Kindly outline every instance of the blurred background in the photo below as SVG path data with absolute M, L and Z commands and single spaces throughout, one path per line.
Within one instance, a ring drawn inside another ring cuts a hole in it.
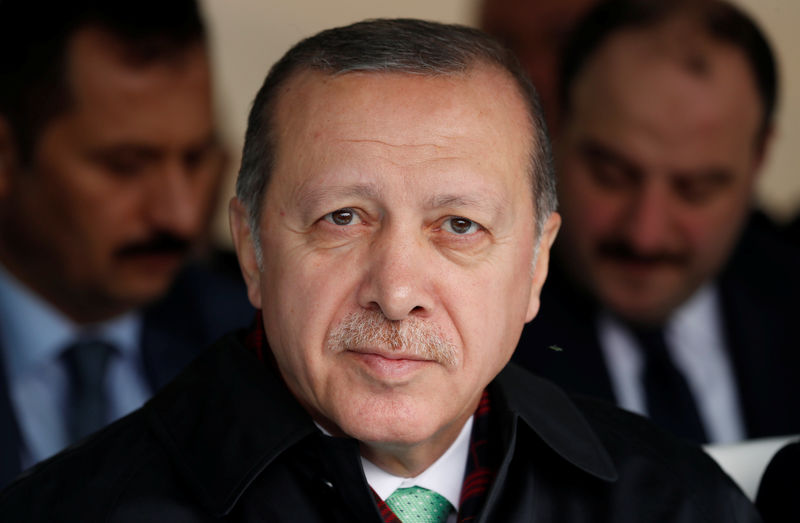
M 214 229 L 215 240 L 224 245 L 230 244 L 227 219 L 227 201 L 232 195 L 250 105 L 270 66 L 292 45 L 302 38 L 324 29 L 368 18 L 383 17 L 412 17 L 477 26 L 479 14 L 479 0 L 406 0 L 402 3 L 391 0 L 295 0 L 288 2 L 261 0 L 201 0 L 209 31 L 216 89 L 217 109 L 224 141 L 231 155 L 227 177 Z M 780 97 L 777 113 L 777 134 L 760 182 L 758 198 L 760 204 L 776 221 L 786 221 L 800 211 L 800 175 L 796 172 L 800 160 L 800 62 L 791 55 L 800 44 L 800 36 L 796 23 L 800 18 L 800 3 L 788 0 L 733 0 L 754 16 L 770 39 L 779 60 L 780 76 Z

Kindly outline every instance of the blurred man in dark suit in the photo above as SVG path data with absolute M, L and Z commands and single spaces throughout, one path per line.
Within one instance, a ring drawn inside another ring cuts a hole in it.
M 240 286 L 195 267 L 178 275 L 191 253 L 206 236 L 225 158 L 213 125 L 211 83 L 203 23 L 194 1 L 124 3 L 83 1 L 40 4 L 4 0 L 0 5 L 0 453 L 0 485 L 23 469 L 136 407 L 189 360 L 196 348 L 224 331 L 250 320 Z
M 693 441 L 725 442 L 800 431 L 800 329 L 797 324 L 800 255 L 762 221 L 750 218 L 754 189 L 772 132 L 777 80 L 773 56 L 764 36 L 744 13 L 723 1 L 614 0 L 598 5 L 580 22 L 566 48 L 562 63 L 560 130 L 554 141 L 563 227 L 555 248 L 558 260 L 544 290 L 540 317 L 525 329 L 515 359 L 571 389 L 610 399 L 631 410 L 650 415 L 656 422 Z

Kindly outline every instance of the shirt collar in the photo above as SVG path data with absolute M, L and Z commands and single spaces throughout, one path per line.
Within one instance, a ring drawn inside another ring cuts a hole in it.
M 405 478 L 388 473 L 365 458 L 361 458 L 364 473 L 369 484 L 381 499 L 385 499 L 397 489 L 418 486 L 434 491 L 448 500 L 454 508 L 459 506 L 459 499 L 465 473 L 473 422 L 474 417 L 470 416 L 456 439 L 441 457 L 418 476 L 411 478 Z M 460 474 L 454 474 L 453 471 L 460 471 Z
M 38 366 L 57 357 L 64 348 L 78 339 L 99 339 L 111 344 L 124 355 L 132 354 L 138 351 L 142 322 L 141 315 L 136 312 L 127 313 L 107 321 L 88 325 L 80 325 L 73 322 L 41 297 L 26 287 L 0 265 L 0 346 L 4 347 L 10 376 L 23 375 Z
M 702 332 L 707 330 L 710 321 L 719 321 L 718 297 L 716 287 L 711 284 L 706 284 L 699 289 L 674 312 L 666 326 L 666 336 L 673 336 L 681 332 Z

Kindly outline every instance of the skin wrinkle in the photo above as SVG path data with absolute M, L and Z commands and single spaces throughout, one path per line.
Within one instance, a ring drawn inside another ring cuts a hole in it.
M 395 167 L 413 167 L 433 162 L 434 163 L 458 160 L 460 156 L 437 156 L 437 152 L 450 146 L 447 145 L 439 145 L 432 143 L 428 144 L 398 143 L 396 144 L 380 140 L 362 139 L 337 140 L 341 143 L 356 144 L 373 144 L 379 146 L 384 146 L 392 149 L 401 150 L 409 148 L 417 150 L 432 148 L 435 152 L 430 153 L 428 158 L 423 158 L 415 161 L 411 161 L 405 156 L 403 156 L 403 161 L 394 160 L 383 155 L 377 154 L 385 161 Z M 445 141 L 462 140 L 463 138 L 459 136 L 453 136 L 442 135 L 438 136 Z
M 261 221 L 264 263 L 257 266 L 244 204 L 232 203 L 232 228 L 253 304 L 262 308 L 265 332 L 279 369 L 291 391 L 320 424 L 334 434 L 345 434 L 362 442 L 363 455 L 396 475 L 414 476 L 446 450 L 476 406 L 484 386 L 509 361 L 523 324 L 535 315 L 546 265 L 544 253 L 533 278 L 528 274 L 535 237 L 535 220 L 527 164 L 530 140 L 523 102 L 506 77 L 487 67 L 460 81 L 399 75 L 343 75 L 322 83 L 320 74 L 300 73 L 291 80 L 294 89 L 278 104 L 276 124 L 284 131 L 278 144 L 280 151 L 266 194 Z M 428 206 L 460 202 L 482 202 L 483 209 L 500 209 L 502 217 L 465 239 L 441 227 L 442 221 L 457 215 L 481 223 L 477 210 Z M 365 225 L 341 226 L 321 220 L 324 215 L 345 206 L 364 213 Z M 335 192 L 367 184 L 373 189 L 357 189 L 376 198 L 352 202 L 313 196 L 318 187 Z M 436 361 L 395 361 L 385 353 L 392 347 L 435 354 Z M 422 144 L 454 130 L 468 136 L 457 136 L 440 147 L 390 147 L 375 142 Z M 360 318 L 382 314 L 381 322 L 358 335 L 346 325 L 354 312 Z M 378 345 L 374 352 L 330 351 L 332 333 L 345 331 L 339 344 L 349 346 Z M 546 222 L 542 253 L 550 246 L 560 221 L 554 213 Z M 305 197 L 305 204 L 319 198 L 317 211 L 298 207 Z M 416 163 L 421 158 L 441 159 L 439 155 L 456 158 L 444 162 Z M 451 343 L 456 349 L 456 365 L 445 356 Z M 486 106 L 483 116 L 462 107 Z M 429 341 L 439 338 L 442 350 L 431 349 Z M 359 144 L 346 139 L 376 138 Z M 309 217 L 302 227 L 300 215 Z
M 381 195 L 379 190 L 366 183 L 352 186 L 331 187 L 327 189 L 312 190 L 299 195 L 299 207 L 308 211 L 302 213 L 302 222 L 307 228 L 287 228 L 297 233 L 310 234 L 314 232 L 311 228 L 322 215 L 327 214 L 315 209 L 320 206 L 315 202 L 321 202 L 328 198 L 332 199 L 352 197 L 377 201 L 381 201 Z M 477 223 L 493 234 L 500 217 L 511 219 L 508 215 L 510 208 L 507 202 L 500 196 L 487 197 L 485 191 L 482 199 L 470 197 L 466 195 L 433 195 L 425 205 L 426 210 L 433 210 L 461 206 L 466 207 L 489 208 L 493 214 L 492 218 Z M 541 239 L 537 237 L 533 245 L 533 253 L 531 265 L 531 276 L 535 271 Z M 492 234 L 492 241 L 496 243 L 501 243 L 503 238 Z M 331 212 L 348 206 L 342 206 L 328 212 Z M 339 248 L 338 244 L 330 248 Z M 484 205 L 488 201 L 492 202 L 488 205 Z
M 441 216 L 454 217 L 464 215 L 484 230 L 488 241 L 494 244 L 501 244 L 508 239 L 498 235 L 498 230 L 502 230 L 513 216 L 507 201 L 501 196 L 481 199 L 476 195 L 460 195 L 444 194 L 432 196 L 423 202 L 423 210 L 437 213 L 438 218 L 427 225 L 424 232 L 430 242 L 436 242 L 435 232 L 439 230 Z M 319 209 L 315 207 L 308 211 L 302 213 L 304 228 L 297 231 L 308 235 L 316 233 L 314 228 L 318 221 L 327 213 L 343 208 L 352 208 L 366 220 L 365 226 L 382 227 L 390 227 L 393 220 L 392 214 L 382 207 L 385 197 L 380 190 L 367 184 L 360 184 L 350 187 L 333 187 L 329 192 L 335 195 L 330 199 L 334 202 Z M 364 207 L 364 202 L 339 205 L 336 199 L 348 197 L 352 194 L 356 198 L 361 197 L 368 198 L 370 205 Z M 329 195 L 322 191 L 322 195 L 316 195 L 313 190 L 309 199 L 324 201 Z M 458 251 L 448 250 L 447 255 L 454 259 L 462 254 Z M 473 257 L 482 250 L 486 250 L 486 245 L 470 252 Z M 328 248 L 337 248 L 341 246 L 338 242 Z M 485 205 L 486 200 L 494 200 L 491 205 Z M 493 191 L 483 191 L 484 195 Z
M 352 199 L 356 200 L 360 199 L 374 201 L 380 200 L 380 194 L 376 187 L 370 184 L 358 184 L 356 185 L 340 186 L 320 187 L 301 193 L 297 200 L 298 207 L 304 211 L 301 214 L 304 224 L 313 224 L 321 217 L 316 215 L 321 212 L 318 208 L 323 206 L 324 202 L 342 200 Z M 337 208 L 333 208 L 321 214 L 337 210 Z

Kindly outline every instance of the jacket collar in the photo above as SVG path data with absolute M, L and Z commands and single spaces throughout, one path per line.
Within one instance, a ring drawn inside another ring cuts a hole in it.
M 206 351 L 146 405 L 147 416 L 157 438 L 199 500 L 218 517 L 229 513 L 250 484 L 280 454 L 306 437 L 318 432 L 310 417 L 292 396 L 275 370 L 261 362 L 243 346 L 240 333 L 227 335 Z
M 513 363 L 509 363 L 489 387 L 492 400 L 492 408 L 505 408 L 511 424 L 525 423 L 551 449 L 562 458 L 585 472 L 605 481 L 615 481 L 618 477 L 616 469 L 607 451 L 583 415 L 563 390 L 552 383 L 530 373 Z
M 273 460 L 306 437 L 319 432 L 311 418 L 290 393 L 275 369 L 261 362 L 243 346 L 241 334 L 227 336 L 205 352 L 178 377 L 146 405 L 145 409 L 150 425 L 179 472 L 198 498 L 217 516 L 228 514 L 248 487 Z M 491 385 L 492 408 L 510 415 L 512 426 L 520 420 L 532 429 L 550 448 L 564 459 L 588 473 L 608 481 L 616 480 L 616 471 L 606 451 L 580 412 L 560 389 L 546 381 L 529 374 L 510 363 Z

